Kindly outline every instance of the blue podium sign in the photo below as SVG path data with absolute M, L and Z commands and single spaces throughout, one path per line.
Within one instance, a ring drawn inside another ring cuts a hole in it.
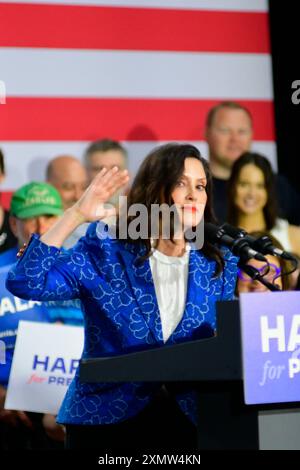
M 240 299 L 243 367 L 245 402 L 247 404 L 294 402 L 300 401 L 300 292 L 287 292 L 253 293 L 241 294 Z

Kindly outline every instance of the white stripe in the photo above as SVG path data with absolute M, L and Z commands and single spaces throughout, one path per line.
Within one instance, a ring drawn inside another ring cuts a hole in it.
M 0 48 L 1 78 L 6 84 L 6 92 L 8 96 L 106 97 L 191 98 L 272 99 L 271 58 L 268 54 L 242 54 L 151 52 L 90 51 L 18 48 Z
M 6 167 L 6 179 L 4 183 L 1 187 L 2 190 L 13 190 L 30 181 L 37 180 L 44 180 L 47 163 L 54 157 L 59 155 L 66 154 L 73 155 L 80 159 L 89 143 L 87 142 L 1 142 L 1 147 L 5 155 Z M 156 146 L 165 142 L 136 142 L 132 141 L 123 143 L 128 152 L 129 169 L 132 176 L 135 174 L 140 164 L 146 155 Z M 253 142 L 253 150 L 257 151 L 268 157 L 272 164 L 275 172 L 277 168 L 276 161 L 276 144 L 273 142 Z M 198 147 L 204 157 L 207 158 L 207 146 L 205 142 L 192 142 L 192 144 Z
M 124 7 L 140 7 L 155 8 L 178 9 L 190 9 L 199 10 L 203 9 L 208 10 L 243 11 L 251 11 L 264 12 L 268 11 L 268 5 L 267 0 L 30 0 L 8 0 L 4 3 L 45 4 L 74 5 L 95 6 Z

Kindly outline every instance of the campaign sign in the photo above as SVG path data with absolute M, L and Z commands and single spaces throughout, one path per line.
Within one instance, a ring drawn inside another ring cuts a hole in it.
M 11 294 L 5 287 L 5 283 L 10 266 L 6 266 L 0 269 L 0 338 L 5 344 L 6 348 L 12 348 L 14 347 L 17 334 L 18 326 L 20 320 L 47 322 L 50 320 L 48 312 L 44 302 L 21 299 Z
M 245 404 L 294 402 L 300 401 L 300 292 L 289 292 L 244 293 L 240 295 L 243 364 Z
M 57 414 L 68 387 L 72 380 L 78 367 L 82 352 L 84 335 L 82 327 L 68 326 L 57 324 L 47 324 L 35 322 L 21 321 L 19 326 L 5 404 L 6 409 L 20 410 L 46 413 Z

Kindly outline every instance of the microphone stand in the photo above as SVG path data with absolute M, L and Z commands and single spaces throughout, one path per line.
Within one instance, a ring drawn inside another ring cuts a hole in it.
M 271 291 L 281 291 L 281 290 L 278 286 L 271 283 L 264 279 L 264 277 L 260 275 L 259 271 L 257 269 L 250 265 L 245 264 L 241 264 L 240 268 L 254 280 L 257 280 L 265 286 Z

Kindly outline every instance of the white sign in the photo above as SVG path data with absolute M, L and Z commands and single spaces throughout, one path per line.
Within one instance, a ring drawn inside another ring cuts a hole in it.
M 83 327 L 79 327 L 24 321 L 20 321 L 18 331 L 5 404 L 5 409 L 19 410 L 46 413 L 57 414 L 68 387 L 74 376 L 82 353 L 84 337 Z

